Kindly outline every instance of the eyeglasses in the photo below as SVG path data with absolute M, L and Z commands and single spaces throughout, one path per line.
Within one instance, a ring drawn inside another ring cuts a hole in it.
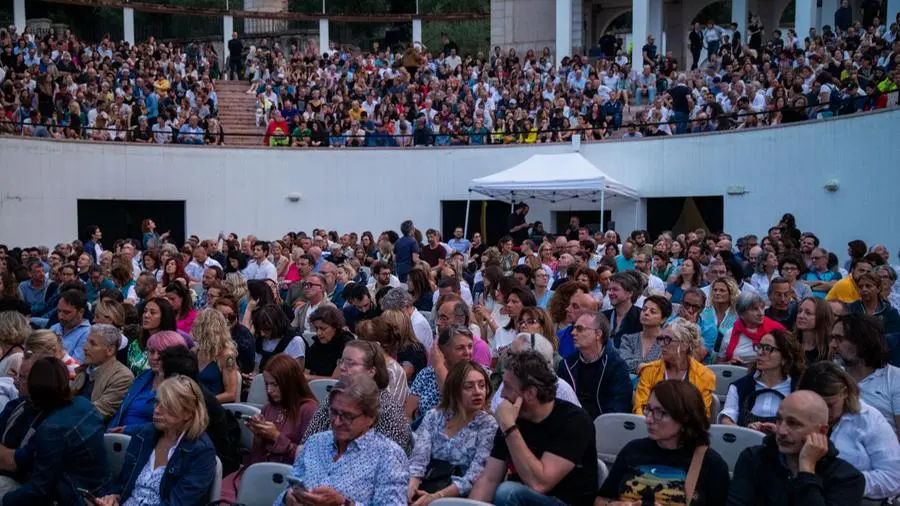
M 645 405 L 642 411 L 644 416 L 659 421 L 663 420 L 671 415 L 667 411 L 660 407 L 651 407 Z
M 770 354 L 775 351 L 780 351 L 780 349 L 772 345 L 764 343 L 758 343 L 753 345 L 753 350 L 759 354 Z
M 660 345 L 661 346 L 666 346 L 672 343 L 674 339 L 670 336 L 666 335 L 661 335 L 656 338 L 656 343 Z
M 317 283 L 306 283 L 306 285 L 304 285 L 308 288 L 313 287 L 321 287 L 324 285 Z
M 347 423 L 353 423 L 357 419 L 362 416 L 363 413 L 355 414 L 344 412 L 339 411 L 333 408 L 329 408 L 329 415 L 331 419 L 340 419 Z
M 681 303 L 681 307 L 688 310 L 695 311 L 699 311 L 702 309 L 702 305 L 694 304 L 682 301 L 684 302 Z
M 595 331 L 599 329 L 597 329 L 580 325 L 575 325 L 574 327 L 573 325 L 573 330 L 580 333 L 586 331 Z
M 531 326 L 532 325 L 543 325 L 543 322 L 536 319 L 530 318 L 528 319 L 523 319 L 519 324 L 520 326 L 525 325 Z
M 342 358 L 337 361 L 337 365 L 340 366 L 344 366 L 350 368 L 359 366 L 360 367 L 364 367 L 365 364 L 355 362 L 351 360 L 343 358 Z

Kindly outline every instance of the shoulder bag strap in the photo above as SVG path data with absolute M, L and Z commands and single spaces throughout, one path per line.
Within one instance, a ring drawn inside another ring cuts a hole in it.
M 703 459 L 708 448 L 708 446 L 703 445 L 697 447 L 695 449 L 687 475 L 685 483 L 685 491 L 686 505 L 690 506 L 693 500 L 694 491 L 695 491 Z

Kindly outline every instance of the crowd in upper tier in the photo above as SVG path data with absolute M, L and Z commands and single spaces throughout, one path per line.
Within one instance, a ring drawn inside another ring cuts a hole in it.
M 0 493 L 4 505 L 76 501 L 80 495 L 99 505 L 206 504 L 220 462 L 223 499 L 237 500 L 243 487 L 261 486 L 243 470 L 263 462 L 292 464 L 295 481 L 273 501 L 279 505 L 422 505 L 457 495 L 496 504 L 674 504 L 743 505 L 829 505 L 886 504 L 900 493 L 900 321 L 897 272 L 886 245 L 850 240 L 846 256 L 824 250 L 813 231 L 802 231 L 788 213 L 761 238 L 698 230 L 682 233 L 591 231 L 573 217 L 567 229 L 553 235 L 528 218 L 529 206 L 520 203 L 508 218 L 508 234 L 489 246 L 478 231 L 469 239 L 458 226 L 447 240 L 435 228 L 422 233 L 408 220 L 395 232 L 289 232 L 276 241 L 232 234 L 175 243 L 148 218 L 140 238 L 105 241 L 101 227 L 90 226 L 81 239 L 46 247 L 0 248 Z M 733 426 L 754 435 L 739 454 L 719 453 L 710 433 Z M 123 467 L 109 468 L 103 444 L 111 434 L 128 435 Z M 606 421 L 623 413 L 647 435 L 622 438 Z

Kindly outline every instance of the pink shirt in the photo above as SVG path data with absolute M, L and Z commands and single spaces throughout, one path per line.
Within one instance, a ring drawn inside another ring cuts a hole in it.
M 183 319 L 179 319 L 176 323 L 176 328 L 180 331 L 190 335 L 193 323 L 197 316 L 197 310 L 192 309 Z
M 472 359 L 476 362 L 487 368 L 491 368 L 492 362 L 491 351 L 489 346 L 486 342 L 476 335 L 473 342 L 473 355 Z

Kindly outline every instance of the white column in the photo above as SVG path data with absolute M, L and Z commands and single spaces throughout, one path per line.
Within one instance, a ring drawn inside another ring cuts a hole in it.
M 834 28 L 834 14 L 839 5 L 839 0 L 822 0 L 822 6 L 819 10 L 819 19 L 816 28 L 820 34 L 823 26 L 828 25 Z
M 649 7 L 649 15 L 648 34 L 653 36 L 659 52 L 663 51 L 662 50 L 663 2 L 663 0 L 650 0 Z M 646 42 L 646 38 L 640 41 L 640 45 L 643 46 Z
M 319 44 L 320 48 L 319 53 L 320 55 L 326 52 L 329 48 L 329 20 L 326 18 L 319 20 Z
M 135 33 L 134 12 L 134 8 L 123 8 L 123 16 L 124 38 L 132 47 L 135 43 Z
M 732 6 L 731 19 L 738 24 L 738 31 L 742 34 L 741 41 L 743 44 L 747 44 L 749 35 L 747 31 L 748 21 L 748 0 L 732 0 Z
M 413 19 L 412 24 L 412 41 L 422 43 L 422 19 Z
M 633 27 L 632 28 L 632 67 L 633 71 L 639 72 L 643 65 L 642 48 L 646 41 L 649 30 L 650 0 L 632 0 Z
M 222 58 L 220 58 L 222 69 L 221 67 L 222 74 L 230 78 L 228 69 L 229 67 L 225 64 L 225 60 L 230 56 L 228 50 L 228 44 L 234 31 L 233 24 L 233 16 L 227 15 L 223 17 L 223 53 Z M 236 55 L 237 58 L 240 58 L 240 55 Z
M 800 40 L 799 46 L 802 47 L 802 41 L 809 36 L 809 29 L 815 26 L 817 5 L 815 0 L 796 0 L 795 28 L 797 35 Z
M 13 4 L 14 18 L 14 25 L 16 26 L 16 30 L 19 35 L 23 34 L 26 27 L 26 23 L 25 0 L 14 0 Z
M 555 64 L 557 67 L 565 56 L 571 56 L 572 50 L 572 40 L 571 36 L 572 24 L 572 0 L 556 0 L 555 40 L 556 41 Z

